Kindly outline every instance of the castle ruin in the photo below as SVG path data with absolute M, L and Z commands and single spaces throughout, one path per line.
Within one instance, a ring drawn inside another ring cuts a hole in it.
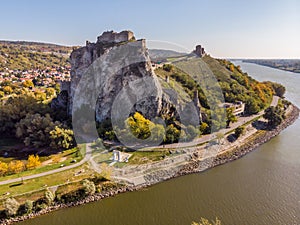
M 206 54 L 205 50 L 201 45 L 197 45 L 195 50 L 194 51 L 194 52 L 197 56 L 201 58 L 202 57 Z

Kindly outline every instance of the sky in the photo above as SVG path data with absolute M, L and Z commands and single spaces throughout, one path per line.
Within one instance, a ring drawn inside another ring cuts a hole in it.
M 146 38 L 149 42 L 150 47 L 154 48 L 156 43 L 175 43 L 163 48 L 178 50 L 183 49 L 190 51 L 198 44 L 203 45 L 208 53 L 216 58 L 300 58 L 300 0 L 294 0 L 171 0 L 154 0 L 150 1 L 134 0 L 53 0 L 49 1 L 33 0 L 2 0 L 0 18 L 0 40 L 25 40 L 45 42 L 67 45 L 84 45 L 86 40 L 93 41 L 104 31 L 109 30 L 119 31 L 126 30 L 132 30 L 137 38 Z

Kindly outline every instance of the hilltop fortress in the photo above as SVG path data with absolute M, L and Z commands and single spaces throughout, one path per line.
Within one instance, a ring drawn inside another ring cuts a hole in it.
M 154 72 L 146 44 L 145 39 L 136 40 L 132 31 L 123 31 L 119 33 L 112 31 L 107 31 L 98 37 L 96 43 L 86 42 L 86 46 L 76 49 L 72 52 L 70 57 L 71 69 L 71 81 L 61 83 L 61 92 L 56 99 L 53 100 L 52 107 L 57 108 L 66 108 L 70 116 L 74 108 L 79 108 L 83 103 L 86 104 L 85 99 L 78 102 L 74 102 L 76 90 L 80 85 L 82 79 L 91 79 L 85 89 L 83 89 L 81 95 L 86 96 L 91 94 L 85 91 L 97 89 L 97 96 L 96 106 L 90 106 L 95 108 L 97 121 L 101 122 L 111 118 L 112 106 L 120 91 L 125 88 L 127 91 L 122 102 L 125 105 L 133 105 L 132 112 L 136 111 L 142 113 L 145 117 L 150 119 L 159 116 L 178 117 L 178 111 L 184 112 L 186 107 L 190 107 L 195 106 L 201 118 L 199 99 L 197 94 L 195 94 L 195 100 L 185 106 L 178 104 L 176 97 L 172 96 L 173 90 L 166 90 L 161 87 L 159 80 Z M 125 63 L 133 59 L 138 59 L 138 61 L 125 66 Z M 93 76 L 97 76 L 96 79 L 88 77 L 91 69 L 93 70 Z M 132 84 L 144 79 L 148 79 L 133 87 Z M 120 64 L 124 65 L 118 71 L 114 71 Z M 142 99 L 138 98 L 142 96 L 147 96 Z M 199 122 L 199 115 L 193 115 L 197 117 Z M 134 92 L 135 95 L 129 94 Z M 93 63 L 97 60 L 96 64 Z

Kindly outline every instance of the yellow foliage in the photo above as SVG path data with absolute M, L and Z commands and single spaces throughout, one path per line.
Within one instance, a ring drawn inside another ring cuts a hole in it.
M 136 137 L 142 139 L 144 139 L 148 138 L 151 134 L 150 127 L 154 126 L 154 124 L 149 120 L 143 117 L 143 115 L 137 112 L 132 116 L 130 117 L 126 120 L 126 123 L 129 127 L 131 130 L 132 134 Z
M 8 167 L 7 163 L 3 162 L 0 162 L 0 174 L 1 176 L 5 175 L 8 171 Z
M 194 222 L 190 225 L 221 225 L 221 222 L 217 217 L 216 220 L 211 222 L 208 220 L 204 218 L 201 218 L 200 222 L 196 223 L 198 222 Z
M 26 166 L 28 170 L 29 169 L 33 169 L 41 165 L 41 163 L 38 155 L 34 156 L 35 155 L 31 155 L 28 157 L 28 161 Z
M 22 161 L 18 160 L 16 161 L 11 161 L 8 165 L 8 170 L 12 173 L 18 173 L 24 171 L 25 167 L 25 165 Z

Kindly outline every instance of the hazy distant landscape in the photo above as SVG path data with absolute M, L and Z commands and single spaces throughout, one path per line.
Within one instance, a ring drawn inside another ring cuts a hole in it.
M 241 61 L 249 63 L 253 63 L 278 69 L 292 72 L 296 73 L 300 73 L 300 59 L 244 59 Z

